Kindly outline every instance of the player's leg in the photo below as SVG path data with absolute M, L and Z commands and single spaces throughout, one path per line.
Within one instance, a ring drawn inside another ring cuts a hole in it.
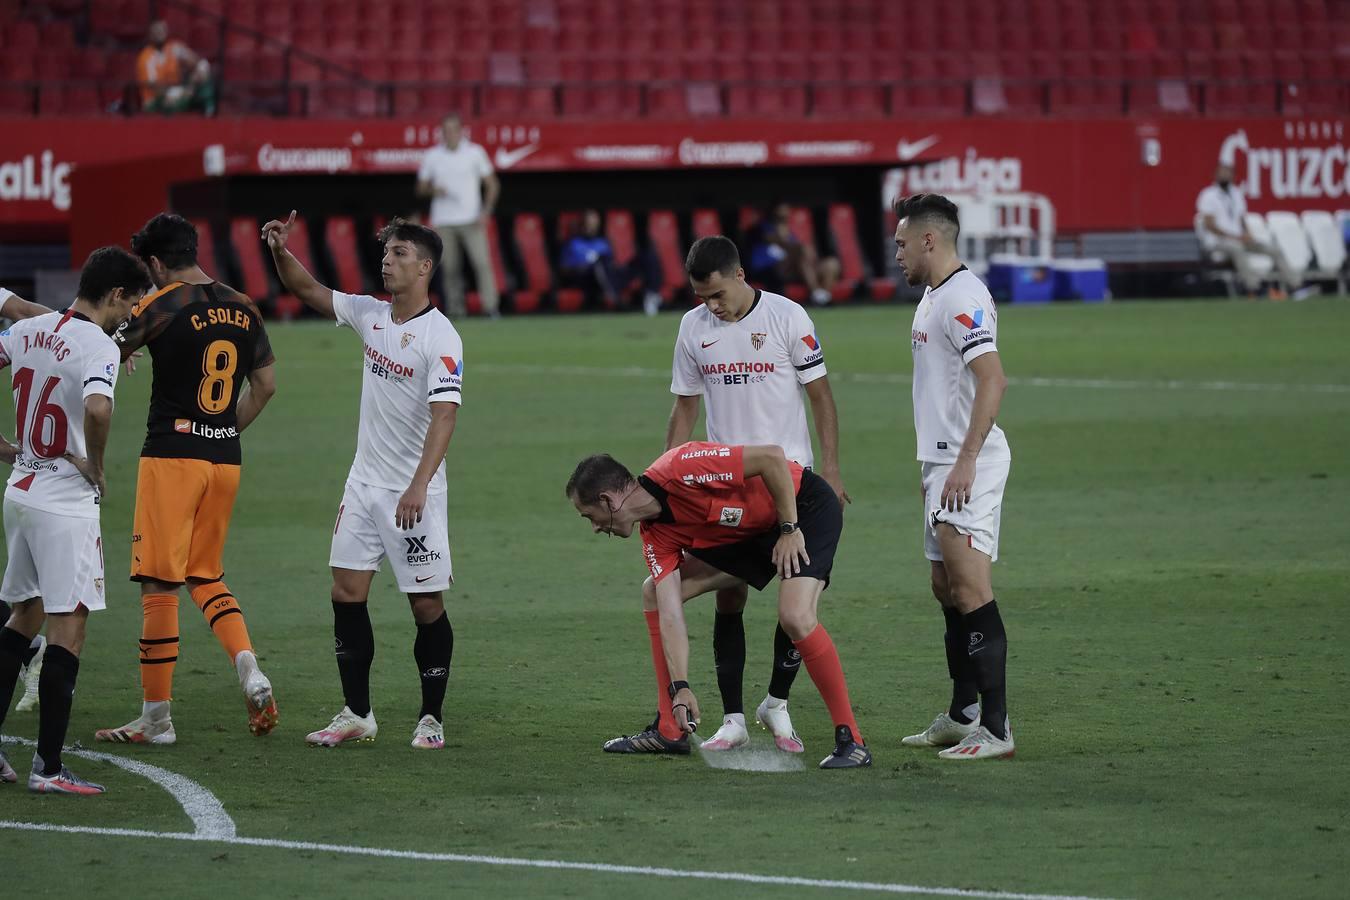
M 105 608 L 102 544 L 98 520 L 41 514 L 30 535 L 42 589 L 49 643 L 39 687 L 41 696 L 37 748 L 27 786 L 32 792 L 86 795 L 103 793 L 103 787 L 78 777 L 62 764 L 61 752 L 68 728 L 88 614 Z
M 143 705 L 141 715 L 122 727 L 96 730 L 97 740 L 124 743 L 173 744 L 176 740 L 170 708 L 174 672 L 179 653 L 178 591 L 186 580 L 194 513 L 207 488 L 207 464 L 194 460 L 142 457 L 139 462 L 133 527 L 131 579 L 140 583 L 143 616 L 139 652 Z
M 997 558 L 998 537 L 1002 495 L 1009 469 L 1008 462 L 994 462 L 981 465 L 968 503 L 957 512 L 939 510 L 932 518 L 934 532 L 940 546 L 953 604 L 962 615 L 962 626 L 967 634 L 967 656 L 981 699 L 980 725 L 960 743 L 938 754 L 945 759 L 976 759 L 1012 757 L 1015 748 L 1008 720 L 1006 689 L 1007 636 L 992 586 L 992 564 Z
M 393 518 L 402 492 L 371 488 L 369 496 L 385 554 L 399 589 L 408 595 L 417 630 L 413 651 L 421 681 L 422 705 L 413 735 L 413 746 L 424 749 L 438 749 L 443 743 L 442 709 L 453 647 L 453 631 L 445 611 L 442 595 L 454 581 L 448 533 L 447 496 L 445 492 L 428 494 L 420 522 L 408 529 L 399 528 Z
M 716 593 L 716 607 L 713 631 L 713 657 L 719 691 L 723 706 L 723 723 L 716 733 L 703 744 L 709 749 L 730 749 L 747 744 L 749 739 L 745 724 L 743 700 L 743 681 L 746 653 L 743 613 L 748 596 L 748 587 L 745 583 L 719 589 Z
M 781 583 L 779 598 L 779 619 L 800 653 L 805 667 L 825 703 L 835 727 L 835 751 L 821 762 L 821 768 L 844 768 L 871 765 L 871 758 L 853 712 L 841 661 L 832 639 L 816 615 L 818 599 L 826 583 L 813 577 L 794 577 Z
M 55 793 L 87 796 L 105 793 L 105 787 L 88 781 L 73 773 L 63 764 L 61 752 L 68 729 L 74 693 L 79 670 L 79 659 L 84 642 L 88 609 L 82 605 L 71 611 L 50 614 L 48 621 L 49 645 L 40 683 L 41 701 L 37 748 L 28 782 L 29 790 L 36 793 Z
M 603 744 L 603 751 L 614 753 L 646 753 L 689 754 L 688 738 L 675 723 L 668 687 L 671 680 L 661 638 L 660 622 L 654 581 L 650 577 L 645 580 L 642 588 L 643 606 L 656 685 L 658 713 L 656 719 L 643 731 L 610 739 Z M 682 598 L 685 602 L 696 596 L 740 583 L 740 579 L 691 556 L 686 556 L 680 564 Z
M 223 581 L 223 552 L 241 477 L 241 466 L 206 463 L 207 468 L 207 486 L 193 514 L 191 542 L 187 568 L 187 585 L 192 599 L 233 665 L 246 701 L 250 731 L 256 736 L 267 734 L 276 726 L 279 718 L 272 685 L 259 666 L 244 616 L 237 599 Z
M 414 730 L 412 746 L 421 749 L 439 749 L 444 745 L 443 706 L 453 652 L 454 633 L 445 609 L 442 591 L 423 593 L 410 593 L 408 597 L 416 629 L 416 635 L 413 650 L 421 684 L 421 703 L 418 722 Z
M 436 230 L 442 241 L 441 282 L 446 314 L 452 318 L 463 317 L 466 312 L 464 283 L 461 270 L 462 262 L 462 249 L 460 244 L 458 227 L 450 226 L 440 226 Z
M 484 314 L 494 318 L 499 315 L 499 298 L 494 269 L 491 262 L 486 228 L 492 226 L 476 223 L 463 227 L 462 233 L 465 251 L 473 267 Z
M 368 487 L 350 481 L 346 484 L 335 523 L 330 555 L 333 580 L 330 595 L 333 613 L 334 651 L 344 698 L 344 706 L 327 726 L 308 735 L 306 741 L 315 746 L 333 746 L 348 741 L 373 741 L 378 731 L 370 700 L 369 675 L 375 652 L 374 638 L 367 605 L 371 584 L 384 556 L 384 548 L 369 505 Z
M 31 639 L 42 628 L 44 615 L 40 599 L 13 602 L 12 610 L 4 626 L 0 628 L 0 728 L 3 727 L 25 655 Z M 0 782 L 12 783 L 17 780 L 17 775 L 4 757 L 0 754 Z
M 19 519 L 25 513 L 17 503 L 11 513 L 8 503 L 4 512 L 9 560 L 5 575 L 5 582 L 12 592 L 0 587 L 0 596 L 8 597 L 18 602 L 39 594 L 35 565 L 28 550 L 25 538 L 18 533 Z M 21 713 L 32 709 L 38 704 L 38 684 L 45 645 L 45 640 L 40 631 L 33 635 L 26 650 L 22 653 L 19 677 L 24 682 L 24 691 L 14 708 Z M 11 612 L 10 604 L 0 598 L 0 627 L 9 619 Z M 11 534 L 11 523 L 15 528 Z
M 979 718 L 979 695 L 973 669 L 967 653 L 968 637 L 961 613 L 953 603 L 945 564 L 939 559 L 930 561 L 930 583 L 933 594 L 937 600 L 945 620 L 944 645 L 952 691 L 948 709 L 938 714 L 929 726 L 921 732 L 902 738 L 902 745 L 918 747 L 948 747 L 960 742 L 977 727 Z M 933 555 L 942 555 L 935 534 L 932 538 Z

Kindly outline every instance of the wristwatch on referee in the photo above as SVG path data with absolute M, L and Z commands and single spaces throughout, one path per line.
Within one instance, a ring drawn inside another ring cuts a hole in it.
M 780 535 L 786 536 L 800 531 L 800 525 L 796 522 L 784 522 L 779 524 Z

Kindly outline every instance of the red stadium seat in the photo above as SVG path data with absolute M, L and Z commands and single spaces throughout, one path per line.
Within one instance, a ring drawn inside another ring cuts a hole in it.
M 204 272 L 218 279 L 223 278 L 224 274 L 217 265 L 214 233 L 209 221 L 204 219 L 193 219 L 192 223 L 196 230 L 198 243 L 197 262 Z
M 513 236 L 526 279 L 526 288 L 522 291 L 517 291 L 513 298 L 515 312 L 532 311 L 538 308 L 540 300 L 553 288 L 553 276 L 545 241 L 543 222 L 538 214 L 524 213 L 516 216 L 513 223 Z
M 230 238 L 239 267 L 241 283 L 238 287 L 246 294 L 260 303 L 271 296 L 272 290 L 263 259 L 263 245 L 260 235 L 261 230 L 258 221 L 251 217 L 237 217 L 231 221 Z M 292 242 L 297 234 L 293 231 L 287 246 L 294 250 Z
M 853 208 L 845 204 L 832 204 L 829 209 L 829 226 L 835 250 L 841 265 L 842 278 L 841 285 L 846 282 L 853 286 L 865 282 L 868 286 L 868 293 L 871 298 L 878 301 L 889 300 L 895 295 L 896 280 L 887 278 L 868 278 L 868 268 L 858 240 L 858 229 Z
M 659 291 L 667 302 L 686 288 L 683 247 L 675 214 L 667 210 L 653 210 L 648 217 L 648 239 L 661 271 L 661 286 Z
M 637 256 L 636 230 L 632 213 L 623 209 L 612 209 L 607 212 L 605 218 L 605 234 L 613 250 L 615 262 L 619 265 L 626 265 Z
M 339 289 L 349 293 L 362 293 L 365 289 L 365 280 L 362 274 L 355 226 L 353 220 L 347 216 L 335 216 L 329 218 L 325 224 L 325 243 L 337 277 Z
M 722 227 L 719 214 L 715 209 L 694 209 L 692 216 L 692 226 L 693 236 L 696 240 L 706 237 L 714 236 L 722 233 Z

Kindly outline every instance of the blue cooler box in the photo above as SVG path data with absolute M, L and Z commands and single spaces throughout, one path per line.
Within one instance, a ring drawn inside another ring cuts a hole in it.
M 1100 259 L 1056 259 L 1053 264 L 1054 299 L 1061 300 L 1101 301 L 1106 300 L 1108 289 L 1106 263 Z
M 1048 302 L 1053 298 L 1055 281 L 1050 259 L 1009 254 L 994 254 L 990 256 L 986 282 L 990 293 L 997 302 L 1030 303 Z

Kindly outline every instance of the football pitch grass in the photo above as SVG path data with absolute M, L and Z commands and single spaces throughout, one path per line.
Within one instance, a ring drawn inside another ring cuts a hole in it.
M 371 692 L 381 731 L 377 743 L 322 752 L 302 741 L 342 705 L 333 657 L 327 556 L 333 518 L 354 445 L 362 351 L 353 333 L 316 324 L 274 327 L 280 393 L 246 437 L 244 479 L 227 550 L 227 573 L 276 690 L 282 721 L 270 737 L 251 738 L 233 671 L 188 599 L 180 601 L 183 640 L 175 688 L 176 747 L 131 748 L 92 744 L 94 729 L 127 722 L 139 711 L 137 590 L 125 579 L 135 471 L 150 380 L 145 370 L 119 384 L 104 515 L 109 611 L 92 617 L 69 740 L 185 775 L 217 796 L 244 838 L 443 854 L 807 878 L 915 888 L 1104 897 L 1343 897 L 1350 874 L 1350 727 L 1338 703 L 1350 688 L 1346 617 L 1350 580 L 1350 415 L 1350 302 L 1325 299 L 1298 304 L 1187 302 L 1002 309 L 999 344 L 1011 382 L 1000 419 L 1014 451 L 995 584 L 1009 633 L 1009 698 L 1019 754 L 1006 764 L 945 763 L 898 742 L 926 725 L 948 700 L 941 618 L 927 586 L 908 382 L 911 307 L 814 312 L 841 415 L 843 476 L 853 499 L 833 577 L 819 611 L 839 646 L 861 727 L 876 758 L 871 771 L 821 772 L 814 765 L 831 748 L 829 719 L 805 672 L 792 690 L 794 719 L 808 749 L 803 770 L 766 773 L 709 768 L 700 760 L 602 755 L 601 740 L 645 726 L 655 702 L 638 588 L 644 572 L 637 544 L 592 535 L 561 494 L 574 462 L 602 449 L 639 468 L 660 453 L 669 406 L 669 364 L 677 317 L 564 317 L 465 323 L 465 403 L 449 456 L 451 534 L 457 583 L 446 599 L 456 636 L 443 753 L 409 748 L 419 701 L 410 616 L 388 573 L 377 576 L 370 606 L 378 643 Z M 221 896 L 243 890 L 261 896 L 612 896 L 619 892 L 750 897 L 835 894 L 840 890 L 586 869 L 541 869 L 433 856 L 378 858 L 305 847 L 18 830 L 0 829 L 12 885 L 41 892 Z M 193 829 L 181 807 L 155 783 L 104 762 L 72 758 L 72 768 L 110 788 L 100 799 L 32 797 L 20 785 L 0 786 L 0 821 L 183 834 Z M 712 600 L 690 602 L 691 674 L 711 734 L 721 716 L 711 660 Z M 774 588 L 747 606 L 747 707 L 763 696 L 771 658 Z M 36 713 L 9 713 L 5 734 L 35 738 Z M 22 779 L 29 750 L 6 745 Z

